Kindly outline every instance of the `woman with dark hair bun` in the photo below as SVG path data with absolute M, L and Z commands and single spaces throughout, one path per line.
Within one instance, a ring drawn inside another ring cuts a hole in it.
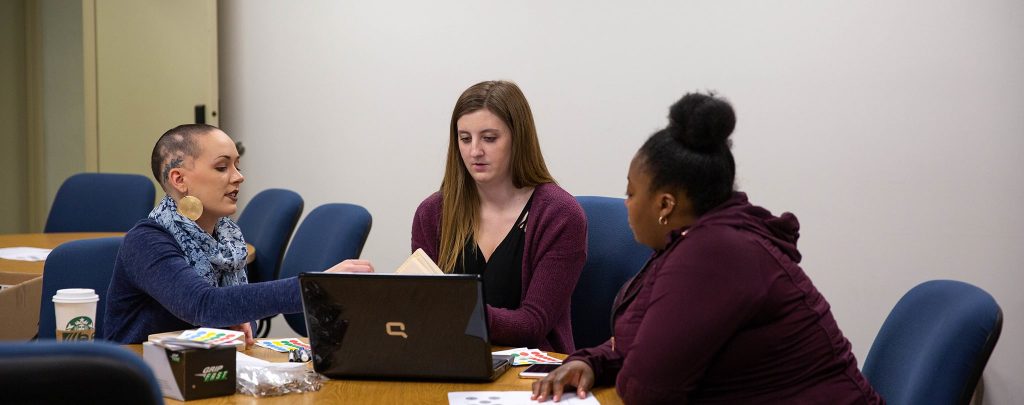
M 728 140 L 735 126 L 735 114 L 729 103 L 713 94 L 690 93 L 671 107 L 668 127 L 653 134 L 638 151 L 629 166 L 626 203 L 630 226 L 637 240 L 656 251 L 643 269 L 618 292 L 612 312 L 612 337 L 602 345 L 573 353 L 561 367 L 533 385 L 534 400 L 560 399 L 566 385 L 574 386 L 581 399 L 595 385 L 614 384 L 625 403 L 788 403 L 873 404 L 884 403 L 859 371 L 850 344 L 838 327 L 827 302 L 798 264 L 802 257 L 796 247 L 799 225 L 794 214 L 772 215 L 768 210 L 751 204 L 744 193 L 734 190 L 735 165 Z

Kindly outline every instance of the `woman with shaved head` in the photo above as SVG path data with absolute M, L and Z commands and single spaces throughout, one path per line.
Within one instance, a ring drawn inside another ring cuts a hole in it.
M 247 343 L 252 344 L 251 321 L 283 313 L 302 312 L 298 281 L 294 278 L 249 284 L 245 272 L 246 246 L 239 227 L 228 217 L 237 211 L 238 192 L 244 180 L 240 167 L 240 156 L 232 139 L 218 128 L 200 123 L 176 126 L 162 135 L 154 147 L 151 158 L 153 174 L 166 194 L 149 216 L 127 233 L 117 257 L 108 293 L 105 318 L 101 332 L 105 339 L 123 343 L 141 343 L 150 334 L 194 328 L 198 326 L 228 328 L 244 331 Z M 346 260 L 326 271 L 373 272 L 367 261 Z

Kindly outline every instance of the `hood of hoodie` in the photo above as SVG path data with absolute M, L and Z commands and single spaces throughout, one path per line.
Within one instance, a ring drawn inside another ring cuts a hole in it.
M 796 216 L 788 211 L 777 217 L 766 209 L 750 204 L 746 194 L 742 192 L 734 192 L 732 196 L 725 202 L 698 218 L 690 228 L 692 230 L 702 226 L 717 225 L 725 225 L 752 232 L 770 241 L 795 262 L 800 263 L 801 255 L 797 248 L 796 244 L 799 237 L 799 222 Z

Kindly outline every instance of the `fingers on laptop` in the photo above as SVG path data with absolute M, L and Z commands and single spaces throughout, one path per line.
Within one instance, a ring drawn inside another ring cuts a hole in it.
M 373 264 L 368 260 L 352 259 L 342 261 L 324 272 L 339 272 L 362 273 L 370 273 L 374 272 Z

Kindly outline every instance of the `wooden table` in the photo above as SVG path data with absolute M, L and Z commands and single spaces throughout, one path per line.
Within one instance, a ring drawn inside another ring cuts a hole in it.
M 0 248 L 13 247 L 32 247 L 52 249 L 63 243 L 76 240 L 109 237 L 124 236 L 124 232 L 100 232 L 98 233 L 40 233 L 18 234 L 0 234 Z M 43 273 L 44 261 L 35 262 L 0 259 L 0 271 L 39 274 Z M 255 258 L 255 248 L 247 243 L 248 254 L 246 263 L 251 263 Z
M 486 383 L 361 380 L 327 380 L 320 391 L 271 397 L 259 398 L 238 394 L 228 396 L 189 401 L 185 403 L 164 397 L 167 404 L 209 405 L 214 404 L 285 404 L 289 405 L 314 404 L 448 404 L 447 393 L 459 391 L 530 391 L 534 379 L 521 379 L 518 375 L 526 366 L 511 367 L 495 382 Z M 246 350 L 245 354 L 269 361 L 278 362 L 287 361 L 287 355 L 262 348 L 254 347 Z M 617 405 L 622 403 L 613 387 L 602 387 L 593 391 L 601 405 Z M 142 345 L 126 345 L 125 347 L 142 356 Z M 565 359 L 565 355 L 551 353 L 556 357 Z M 550 400 L 545 403 L 553 404 Z
M 124 232 L 104 232 L 100 233 L 41 233 L 19 234 L 6 234 L 0 235 L 0 248 L 15 247 L 31 247 L 52 249 L 63 243 L 76 240 L 109 237 L 123 236 Z M 42 274 L 44 262 L 40 261 L 35 262 L 0 259 L 0 271 L 38 274 Z

